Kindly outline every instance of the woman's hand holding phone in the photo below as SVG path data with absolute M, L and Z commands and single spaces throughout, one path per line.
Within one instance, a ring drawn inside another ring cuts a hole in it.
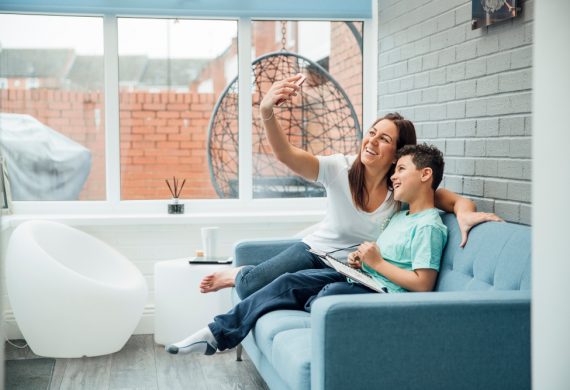
M 297 80 L 292 83 L 296 86 L 296 89 L 290 93 L 289 92 L 288 98 L 286 97 L 281 98 L 274 104 L 277 106 L 281 106 L 286 100 L 290 100 L 292 96 L 297 96 L 297 95 L 296 91 L 300 89 L 301 86 L 304 82 L 306 78 L 307 77 L 300 73 L 296 75 L 293 77 L 297 77 Z
M 288 100 L 297 95 L 296 91 L 300 90 L 300 86 L 302 85 L 306 78 L 303 74 L 299 73 L 296 75 L 274 83 L 273 84 L 265 95 L 260 104 L 260 110 L 263 117 L 268 117 L 272 112 L 274 106 L 280 106 Z

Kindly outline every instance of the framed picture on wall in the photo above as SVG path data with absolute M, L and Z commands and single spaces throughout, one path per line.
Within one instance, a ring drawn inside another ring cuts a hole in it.
M 522 0 L 472 0 L 472 30 L 485 26 L 488 26 L 518 16 L 521 11 L 521 4 Z
M 9 183 L 5 159 L 0 155 L 0 197 L 1 215 L 10 214 L 12 210 L 10 185 Z

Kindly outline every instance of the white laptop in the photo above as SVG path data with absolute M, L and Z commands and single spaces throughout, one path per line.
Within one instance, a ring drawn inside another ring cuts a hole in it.
M 352 268 L 341 261 L 335 258 L 326 252 L 320 251 L 309 247 L 308 251 L 316 255 L 320 258 L 330 267 L 334 269 L 338 272 L 359 283 L 375 291 L 382 293 L 387 293 L 387 288 L 380 283 L 370 275 L 360 270 Z

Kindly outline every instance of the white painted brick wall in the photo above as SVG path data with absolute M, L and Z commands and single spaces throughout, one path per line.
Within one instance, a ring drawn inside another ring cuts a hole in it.
M 481 210 L 495 212 L 509 221 L 530 224 L 531 134 L 532 35 L 534 0 L 525 0 L 522 16 L 487 28 L 471 30 L 471 0 L 394 0 L 379 2 L 379 116 L 396 110 L 416 123 L 419 140 L 434 144 L 443 150 L 446 157 L 446 174 L 442 184 L 447 188 L 461 193 L 475 200 Z

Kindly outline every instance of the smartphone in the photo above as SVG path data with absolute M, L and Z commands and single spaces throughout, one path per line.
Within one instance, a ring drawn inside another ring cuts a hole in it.
M 301 78 L 296 81 L 295 83 L 297 86 L 301 86 L 304 82 L 306 80 L 306 76 L 302 74 L 301 73 Z M 279 106 L 283 104 L 286 100 L 285 98 L 281 98 L 276 102 L 276 106 Z
M 234 258 L 230 257 L 214 257 L 216 258 L 206 257 L 201 256 L 199 257 L 190 257 L 188 261 L 190 265 L 191 264 L 231 264 Z

